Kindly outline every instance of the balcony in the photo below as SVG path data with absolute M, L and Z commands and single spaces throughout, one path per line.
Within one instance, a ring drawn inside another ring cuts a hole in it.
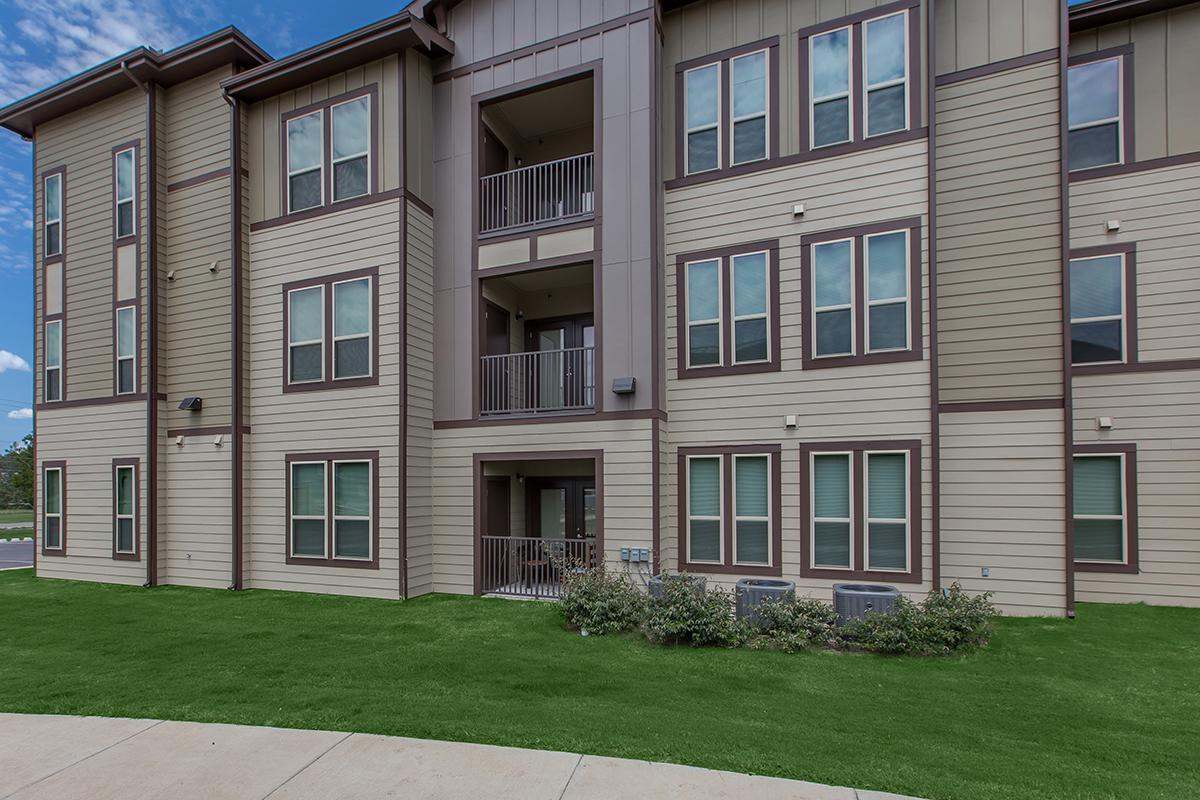
M 595 346 L 578 347 L 499 355 L 486 355 L 481 358 L 481 416 L 520 415 L 588 410 L 595 406 Z
M 594 154 L 590 152 L 480 177 L 480 234 L 496 233 L 525 227 L 590 218 L 594 211 Z

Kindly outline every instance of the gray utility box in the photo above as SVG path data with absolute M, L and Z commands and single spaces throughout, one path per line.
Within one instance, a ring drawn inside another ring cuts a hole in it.
M 736 606 L 736 619 L 757 622 L 757 606 L 765 600 L 795 600 L 795 583 L 790 581 L 774 579 L 744 578 L 737 581 L 735 590 Z
M 897 599 L 901 593 L 896 587 L 876 584 L 835 584 L 833 589 L 835 610 L 839 618 L 839 623 L 844 623 L 851 619 L 862 619 L 869 613 L 894 614 Z
M 679 581 L 684 580 L 690 583 L 699 591 L 703 592 L 706 588 L 706 580 L 704 576 L 685 574 L 677 574 L 667 575 L 659 574 L 651 577 L 648 582 L 648 591 L 651 598 L 658 599 L 665 599 L 665 581 Z

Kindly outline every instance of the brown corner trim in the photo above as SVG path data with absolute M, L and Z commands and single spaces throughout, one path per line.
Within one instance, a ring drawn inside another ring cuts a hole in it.
M 409 175 L 408 152 L 408 119 L 407 52 L 400 52 L 397 61 L 397 81 L 400 98 L 398 105 L 398 126 L 401 140 L 399 166 L 401 187 L 405 192 L 401 205 L 398 223 L 399 247 L 398 251 L 399 287 L 399 339 L 400 385 L 399 389 L 400 411 L 398 423 L 398 477 L 397 492 L 398 510 L 397 531 L 398 563 L 398 594 L 401 599 L 409 598 L 409 550 L 408 546 L 409 478 L 409 417 L 411 408 L 409 388 L 409 323 L 408 246 L 409 232 L 408 221 L 410 204 L 416 204 L 412 195 L 407 191 Z M 433 219 L 432 208 L 418 206 Z
M 1069 173 L 1069 181 L 1072 183 L 1137 173 L 1148 171 L 1192 164 L 1200 162 L 1200 151 L 1194 151 L 1175 155 L 1140 161 L 1134 161 L 1127 163 L 1074 171 Z
M 1044 399 L 1028 399 L 938 403 L 937 410 L 939 414 L 952 413 L 969 413 L 1059 409 L 1064 408 L 1065 403 L 1063 398 L 1046 398 Z
M 541 414 L 536 416 L 506 417 L 490 417 L 478 419 L 434 420 L 433 429 L 438 430 L 532 424 L 577 423 L 616 420 L 643 420 L 647 419 L 663 421 L 667 420 L 666 412 L 654 409 L 641 409 L 586 413 Z
M 147 400 L 146 413 L 146 586 L 155 586 L 158 582 L 158 542 L 157 538 L 158 504 L 159 429 L 158 354 L 158 177 L 158 89 L 155 83 L 149 81 L 146 85 L 146 157 L 147 161 L 146 194 L 147 217 L 145 224 L 147 244 L 147 294 L 145 303 Z
M 230 105 L 230 209 L 231 355 L 230 370 L 231 392 L 231 452 L 230 456 L 232 509 L 231 516 L 231 589 L 238 590 L 243 589 L 244 517 L 244 480 L 242 435 L 243 413 L 243 277 L 243 219 L 241 142 L 241 101 L 234 98 L 227 98 Z
M 225 178 L 230 175 L 230 171 L 229 167 L 223 167 L 218 169 L 193 176 L 167 185 L 166 190 L 169 193 L 189 188 L 209 182 Z
M 940 420 L 938 410 L 940 392 L 938 351 L 937 244 L 937 199 L 936 60 L 927 57 L 925 83 L 928 132 L 927 183 L 927 210 L 928 230 L 927 251 L 929 339 L 930 443 L 931 495 L 931 587 L 933 591 L 941 590 L 940 507 Z M 936 40 L 936 16 L 928 7 L 925 14 L 926 28 L 926 50 L 931 50 Z M 1058 57 L 1055 50 L 1052 57 Z
M 1056 47 L 979 66 L 943 74 L 936 76 L 935 81 L 936 87 L 940 87 L 989 76 L 1041 63 L 1058 60 L 1060 50 Z
M 1073 520 L 1073 408 L 1071 348 L 1070 291 L 1070 176 L 1068 160 L 1069 121 L 1067 91 L 1059 91 L 1059 169 L 1060 257 L 1060 317 L 1062 352 L 1061 371 L 1063 402 L 1064 542 L 1064 604 L 1066 616 L 1075 617 L 1074 531 Z M 1067 87 L 1070 52 L 1070 12 L 1067 1 L 1059 4 L 1059 55 L 1058 62 L 1060 87 Z
M 1124 455 L 1125 487 L 1124 503 L 1126 518 L 1126 563 L 1116 564 L 1073 561 L 1075 572 L 1130 574 L 1140 573 L 1138 553 L 1138 532 L 1137 449 L 1135 444 L 1128 443 L 1090 442 L 1072 445 L 1073 455 Z

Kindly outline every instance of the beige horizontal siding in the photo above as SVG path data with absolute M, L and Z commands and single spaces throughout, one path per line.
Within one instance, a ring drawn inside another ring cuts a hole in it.
M 407 547 L 409 595 L 413 596 L 433 591 L 433 464 L 433 348 L 433 218 L 409 202 L 406 206 L 407 222 L 406 263 L 408 286 L 406 303 L 408 332 L 407 371 L 408 386 L 407 409 Z
M 166 443 L 160 465 L 159 549 L 163 560 L 159 575 L 159 582 L 226 589 L 232 582 L 232 551 L 230 435 L 187 436 L 181 445 L 172 440 Z
M 937 150 L 939 394 L 942 402 L 1053 398 L 1062 396 L 1061 247 L 1057 60 L 941 87 L 937 91 Z
M 1195 399 L 1200 392 L 1200 369 L 1103 376 L 1076 376 L 1073 382 L 1075 443 L 1088 444 L 1108 441 L 1136 444 L 1139 574 L 1076 573 L 1077 598 L 1082 601 L 1107 602 L 1133 602 L 1200 607 L 1200 531 L 1196 525 L 1200 515 L 1200 414 Z M 1097 431 L 1096 417 L 1112 416 L 1114 426 L 1111 431 Z
M 165 181 L 169 184 L 217 170 L 228 166 L 230 149 L 229 130 L 230 107 L 223 97 L 219 82 L 233 73 L 228 65 L 164 90 L 159 115 L 165 130 L 161 158 Z

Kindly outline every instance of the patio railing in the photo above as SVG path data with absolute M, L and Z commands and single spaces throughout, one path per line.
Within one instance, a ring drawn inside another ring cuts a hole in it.
M 594 153 L 586 153 L 548 162 L 522 167 L 480 178 L 480 233 L 492 233 L 509 229 L 588 216 L 594 213 Z
M 481 357 L 480 412 L 483 416 L 507 415 L 584 410 L 592 408 L 596 399 L 594 381 L 595 347 L 578 347 L 556 350 L 548 350 Z
M 480 560 L 482 593 L 545 599 L 560 598 L 563 576 L 569 571 L 589 568 L 596 564 L 597 552 L 596 539 L 545 539 L 529 537 L 482 536 L 480 551 L 477 556 Z

